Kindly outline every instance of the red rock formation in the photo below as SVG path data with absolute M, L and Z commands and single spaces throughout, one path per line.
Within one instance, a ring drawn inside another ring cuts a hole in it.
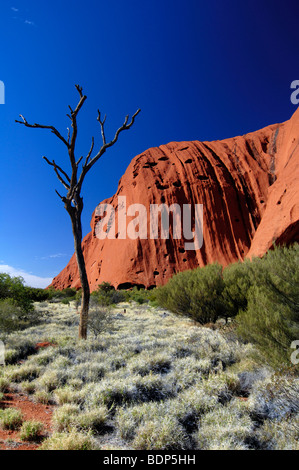
M 169 240 L 158 239 L 154 240 L 109 239 L 101 240 L 95 237 L 95 225 L 98 220 L 93 213 L 91 224 L 92 230 L 84 239 L 83 245 L 86 264 L 92 291 L 103 281 L 109 281 L 116 287 L 120 286 L 141 285 L 148 287 L 165 283 L 174 273 L 217 261 L 225 265 L 248 256 L 261 256 L 276 242 L 285 244 L 299 239 L 299 207 L 298 200 L 299 108 L 290 120 L 282 124 L 276 124 L 246 135 L 215 142 L 174 142 L 150 149 L 134 158 L 120 181 L 117 193 L 105 202 L 111 204 L 118 214 L 118 196 L 127 196 L 127 206 L 135 203 L 142 204 L 149 210 L 149 204 L 203 204 L 204 212 L 204 242 L 202 248 L 196 251 L 184 251 L 184 240 L 173 239 L 171 235 Z M 56 288 L 77 287 L 81 286 L 74 255 L 67 266 L 53 281 L 52 285 Z M 128 217 L 128 223 L 135 217 Z

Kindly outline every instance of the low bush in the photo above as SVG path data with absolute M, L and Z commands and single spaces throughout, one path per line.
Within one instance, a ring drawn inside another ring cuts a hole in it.
M 202 324 L 210 322 L 215 322 L 219 316 L 224 316 L 224 309 L 222 295 L 224 287 L 224 282 L 222 276 L 222 267 L 218 264 L 212 264 L 203 268 L 182 272 L 172 277 L 166 285 L 157 289 L 157 300 L 161 306 L 181 315 L 185 315 Z
M 0 273 L 0 300 L 7 299 L 13 299 L 16 305 L 24 312 L 29 312 L 33 310 L 33 303 L 30 297 L 28 288 L 24 284 L 24 279 L 21 277 L 12 277 L 8 274 L 4 273 Z
M 226 318 L 230 317 L 234 317 L 242 310 L 247 309 L 249 289 L 256 283 L 259 283 L 259 278 L 262 277 L 263 267 L 263 262 L 259 259 L 255 259 L 252 261 L 246 260 L 234 263 L 224 268 L 223 273 L 224 288 L 222 293 L 223 303 L 225 309 L 224 313 Z
M 269 251 L 262 261 L 263 265 L 263 279 L 259 278 L 259 282 L 251 286 L 247 295 L 247 308 L 237 316 L 238 334 L 245 340 L 257 344 L 270 364 L 278 368 L 284 366 L 291 366 L 290 356 L 292 352 L 291 343 L 299 338 L 299 244 L 289 248 L 283 247 Z
M 92 293 L 92 295 L 100 305 L 105 306 L 109 306 L 117 304 L 121 302 L 125 302 L 134 301 L 140 305 L 151 302 L 151 303 L 155 302 L 156 298 L 155 294 L 155 290 L 147 290 L 136 286 L 130 289 L 126 290 L 116 290 L 109 282 L 104 282 L 99 285 L 97 290 Z
M 156 290 L 156 297 L 158 304 L 177 314 L 187 316 L 202 324 L 215 323 L 217 319 L 237 317 L 233 325 L 233 331 L 244 341 L 257 345 L 270 365 L 277 368 L 284 366 L 291 366 L 291 343 L 299 338 L 299 244 L 295 243 L 292 247 L 275 247 L 266 254 L 262 259 L 256 258 L 251 261 L 237 262 L 223 269 L 220 265 L 215 264 L 189 271 L 182 272 L 172 277 L 166 285 Z
M 66 300 L 71 301 L 76 299 L 77 290 L 74 288 L 66 288 L 62 290 L 54 289 L 53 287 L 49 287 L 51 288 L 47 289 L 48 299 L 51 302 L 62 302 L 67 303 Z
M 41 302 L 46 301 L 50 298 L 50 294 L 48 290 L 39 288 L 26 287 L 26 290 L 30 299 L 34 302 Z
M 25 329 L 33 325 L 38 323 L 40 320 L 40 316 L 37 311 L 24 309 L 15 299 L 7 298 L 0 300 L 0 330 L 3 332 L 8 333 L 12 331 Z
M 111 284 L 107 282 L 103 282 L 103 283 L 99 285 L 97 290 L 92 293 L 92 297 L 96 300 L 96 302 L 102 306 L 106 306 L 107 307 L 111 305 L 119 303 L 126 300 L 125 294 L 121 291 L 117 291 Z
M 104 306 L 100 307 L 92 307 L 89 313 L 88 324 L 90 331 L 92 331 L 95 336 L 96 337 L 105 331 L 111 331 L 115 328 L 114 324 L 113 317 L 109 308 Z

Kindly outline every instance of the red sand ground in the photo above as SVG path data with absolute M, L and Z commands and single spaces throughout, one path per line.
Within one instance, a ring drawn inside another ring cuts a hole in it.
M 48 435 L 51 431 L 51 422 L 53 410 L 53 406 L 34 403 L 24 394 L 10 393 L 6 393 L 3 400 L 0 403 L 0 409 L 11 408 L 16 408 L 21 411 L 25 421 L 32 420 L 41 422 L 44 426 L 44 435 Z M 38 443 L 28 443 L 21 441 L 18 431 L 4 431 L 0 429 L 0 450 L 35 450 L 42 444 Z

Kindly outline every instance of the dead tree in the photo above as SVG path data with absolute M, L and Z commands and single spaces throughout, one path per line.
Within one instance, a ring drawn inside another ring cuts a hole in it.
M 68 128 L 68 134 L 66 138 L 53 126 L 37 124 L 29 124 L 25 118 L 20 114 L 22 121 L 15 121 L 30 128 L 49 129 L 67 148 L 69 158 L 71 165 L 71 174 L 70 176 L 53 160 L 43 157 L 48 164 L 53 167 L 57 177 L 62 185 L 66 188 L 67 192 L 66 196 L 62 196 L 56 189 L 55 191 L 61 200 L 71 219 L 76 258 L 82 289 L 82 305 L 80 315 L 79 338 L 83 339 L 87 339 L 87 331 L 89 306 L 90 298 L 90 290 L 82 247 L 82 227 L 81 216 L 83 208 L 83 198 L 81 195 L 82 185 L 86 175 L 107 150 L 116 143 L 121 132 L 130 129 L 140 111 L 140 109 L 134 114 L 129 123 L 129 116 L 126 116 L 124 123 L 116 132 L 114 137 L 110 142 L 106 142 L 105 127 L 106 116 L 102 119 L 100 111 L 98 111 L 97 119 L 100 125 L 102 140 L 102 145 L 98 152 L 93 156 L 95 143 L 92 136 L 91 147 L 84 161 L 82 156 L 77 160 L 75 154 L 75 149 L 78 131 L 77 120 L 78 114 L 87 98 L 83 93 L 83 88 L 76 84 L 75 86 L 79 94 L 79 101 L 74 111 L 69 105 L 70 113 L 67 115 L 71 122 L 72 131 Z M 81 168 L 79 168 L 79 164 L 83 161 Z

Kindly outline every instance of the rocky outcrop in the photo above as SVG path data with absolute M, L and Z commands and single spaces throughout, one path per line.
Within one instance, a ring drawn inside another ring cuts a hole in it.
M 169 239 L 122 239 L 116 223 L 116 239 L 99 240 L 95 235 L 95 228 L 99 219 L 94 212 L 91 223 L 92 231 L 84 238 L 83 245 L 85 259 L 92 291 L 103 281 L 109 281 L 116 287 L 129 287 L 136 284 L 147 287 L 163 284 L 175 273 L 217 261 L 223 265 L 249 257 L 263 255 L 274 243 L 289 243 L 299 239 L 299 206 L 298 201 L 299 161 L 299 108 L 290 120 L 282 124 L 276 124 L 246 135 L 214 142 L 174 142 L 147 150 L 133 159 L 121 180 L 116 194 L 104 202 L 113 206 L 116 216 L 120 210 L 118 196 L 126 196 L 127 207 L 133 204 L 143 204 L 150 214 L 150 204 L 179 204 L 181 208 L 185 204 L 203 204 L 203 246 L 197 250 L 185 250 L 185 239 L 175 239 L 171 230 Z M 51 283 L 55 288 L 76 287 L 80 286 L 74 255 L 64 270 Z M 132 216 L 127 218 L 127 225 L 133 220 Z

